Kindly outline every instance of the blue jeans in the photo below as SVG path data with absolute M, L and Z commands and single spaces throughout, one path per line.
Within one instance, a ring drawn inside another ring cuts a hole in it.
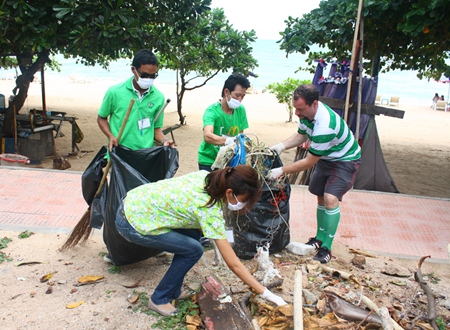
M 123 211 L 123 203 L 121 203 L 118 209 L 116 217 L 116 227 L 119 233 L 128 241 L 139 245 L 173 253 L 172 263 L 161 281 L 156 288 L 151 298 L 156 305 L 166 304 L 180 296 L 184 278 L 187 273 L 198 261 L 203 255 L 204 249 L 199 240 L 201 236 L 200 230 L 192 229 L 176 229 L 164 234 L 158 235 L 143 235 L 137 232 L 128 222 Z

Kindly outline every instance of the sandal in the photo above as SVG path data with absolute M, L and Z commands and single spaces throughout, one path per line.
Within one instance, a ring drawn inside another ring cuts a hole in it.
M 148 302 L 148 308 L 158 313 L 163 316 L 173 316 L 177 314 L 178 313 L 178 309 L 173 306 L 173 305 L 169 303 L 165 304 L 157 305 L 152 302 L 151 297 Z
M 196 292 L 188 289 L 182 289 L 180 294 L 178 298 L 174 299 L 177 300 L 183 300 L 191 297 L 196 294 Z

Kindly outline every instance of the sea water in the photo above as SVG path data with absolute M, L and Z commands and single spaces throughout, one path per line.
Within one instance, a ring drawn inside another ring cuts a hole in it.
M 258 67 L 251 71 L 259 76 L 257 78 L 249 77 L 255 91 L 261 93 L 270 83 L 281 82 L 290 77 L 301 80 L 312 80 L 314 75 L 299 68 L 306 68 L 307 54 L 295 53 L 286 56 L 285 52 L 279 48 L 279 44 L 274 40 L 258 40 L 250 45 L 254 48 L 252 54 L 258 61 Z M 442 95 L 448 100 L 450 89 L 450 83 L 445 84 L 431 80 L 417 78 L 417 73 L 413 71 L 402 71 L 396 70 L 386 73 L 380 73 L 378 80 L 378 94 L 384 99 L 388 99 L 392 96 L 400 96 L 400 106 L 405 105 L 431 105 L 431 100 L 435 93 Z M 110 84 L 124 80 L 131 77 L 131 60 L 121 59 L 110 64 L 109 71 L 97 66 L 89 67 L 79 63 L 77 64 L 75 59 L 64 59 L 62 55 L 57 55 L 56 59 L 61 65 L 61 73 L 46 69 L 45 76 L 51 78 L 69 80 L 70 75 L 73 79 L 84 81 L 108 80 Z M 176 74 L 174 70 L 161 69 L 155 84 L 176 85 Z M 207 83 L 208 86 L 214 86 L 221 89 L 225 80 L 233 72 L 229 70 L 228 72 L 221 72 Z M 192 87 L 201 83 L 205 80 L 201 78 L 193 80 L 187 87 Z M 14 70 L 3 70 L 0 74 L 4 76 L 11 75 Z M 328 73 L 329 65 L 323 73 Z M 192 73 L 189 77 L 193 77 Z

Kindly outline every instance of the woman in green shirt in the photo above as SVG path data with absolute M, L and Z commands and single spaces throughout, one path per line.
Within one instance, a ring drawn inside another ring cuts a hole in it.
M 117 231 L 127 240 L 136 244 L 173 253 L 173 257 L 171 265 L 149 300 L 149 308 L 165 316 L 177 314 L 177 310 L 170 302 L 175 299 L 181 299 L 187 297 L 181 290 L 185 275 L 197 262 L 203 254 L 204 250 L 199 240 L 202 235 L 214 240 L 227 265 L 241 280 L 251 287 L 264 298 L 279 305 L 286 304 L 282 298 L 273 294 L 253 277 L 237 257 L 226 238 L 222 204 L 225 203 L 229 209 L 244 214 L 252 208 L 261 195 L 261 183 L 257 172 L 249 165 L 240 165 L 233 168 L 229 167 L 209 173 L 203 170 L 177 177 L 143 185 L 129 191 L 119 207 L 116 220 Z

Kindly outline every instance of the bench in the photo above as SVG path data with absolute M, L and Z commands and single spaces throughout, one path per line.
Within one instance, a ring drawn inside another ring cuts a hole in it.
M 46 111 L 46 118 L 47 122 L 53 125 L 55 132 L 54 138 L 62 137 L 66 136 L 62 133 L 61 128 L 64 121 L 68 121 L 71 125 L 72 136 L 71 138 L 72 148 L 72 152 L 79 151 L 79 149 L 76 143 L 76 139 L 82 139 L 82 137 L 78 137 L 77 134 L 82 134 L 80 130 L 80 132 L 75 132 L 80 129 L 77 127 L 76 120 L 78 118 L 74 117 L 66 116 L 66 112 L 54 111 Z M 31 109 L 29 114 L 34 116 L 33 117 L 29 116 L 34 120 L 30 120 L 33 126 L 33 121 L 35 122 L 39 121 L 42 122 L 44 121 L 43 112 L 42 110 Z
M 181 127 L 181 125 L 180 124 L 176 124 L 169 127 L 165 127 L 167 128 L 162 129 L 163 134 L 166 135 L 169 133 L 171 134 L 171 137 L 174 142 L 174 144 L 176 144 L 174 136 L 173 131 Z

